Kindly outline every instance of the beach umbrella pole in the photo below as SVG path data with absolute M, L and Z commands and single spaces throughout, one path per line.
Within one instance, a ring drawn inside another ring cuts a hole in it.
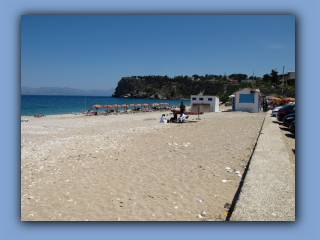
M 199 116 L 200 108 L 200 106 L 198 106 L 198 116 L 197 120 L 201 120 Z

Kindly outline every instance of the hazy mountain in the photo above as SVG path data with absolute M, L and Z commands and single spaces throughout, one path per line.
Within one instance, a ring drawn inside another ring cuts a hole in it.
M 103 90 L 83 90 L 68 88 L 51 87 L 33 88 L 25 87 L 21 87 L 21 95 L 64 95 L 85 96 L 111 96 L 115 91 L 115 89 Z

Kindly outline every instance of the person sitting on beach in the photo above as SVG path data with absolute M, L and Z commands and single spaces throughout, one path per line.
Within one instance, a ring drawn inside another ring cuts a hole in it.
M 167 122 L 165 114 L 162 114 L 162 115 L 160 119 L 160 123 L 167 123 Z
M 172 123 L 177 121 L 177 113 L 174 113 L 174 117 L 170 118 L 170 121 L 168 122 Z
M 44 115 L 40 116 L 43 117 L 47 117 Z
M 177 123 L 181 122 L 179 123 L 181 123 L 186 120 L 186 117 L 184 113 L 181 115 L 182 116 L 177 119 Z

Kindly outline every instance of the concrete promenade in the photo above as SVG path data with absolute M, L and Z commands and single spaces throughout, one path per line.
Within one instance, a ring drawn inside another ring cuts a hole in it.
M 281 134 L 279 126 L 276 122 L 276 118 L 270 117 L 271 110 L 267 114 L 254 152 L 238 199 L 235 205 L 234 210 L 229 221 L 295 221 L 295 178 L 286 148 L 281 138 Z

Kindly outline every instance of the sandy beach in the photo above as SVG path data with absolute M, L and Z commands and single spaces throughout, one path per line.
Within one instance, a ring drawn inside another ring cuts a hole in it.
M 225 112 L 207 113 L 200 116 L 201 120 L 197 120 L 197 116 L 190 116 L 187 122 L 180 124 L 159 124 L 162 113 L 170 114 L 170 112 L 155 112 L 104 116 L 64 115 L 55 115 L 39 118 L 21 116 L 29 122 L 21 122 L 21 221 L 28 221 L 210 221 L 223 221 L 228 210 L 224 207 L 226 203 L 231 203 L 238 188 L 241 177 L 234 172 L 235 167 L 242 174 L 252 152 L 266 113 Z M 200 214 L 203 210 L 207 213 L 203 218 Z M 226 108 L 221 106 L 221 111 Z

